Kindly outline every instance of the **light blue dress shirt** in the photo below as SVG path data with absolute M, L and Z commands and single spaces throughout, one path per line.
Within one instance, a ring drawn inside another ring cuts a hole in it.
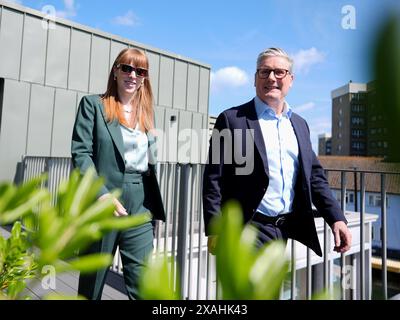
M 269 171 L 269 184 L 266 192 L 257 209 L 260 212 L 268 216 L 275 216 L 281 214 L 290 212 L 292 208 L 294 196 L 294 189 L 298 172 L 299 164 L 298 156 L 299 154 L 298 142 L 291 123 L 290 119 L 292 111 L 289 105 L 285 102 L 283 113 L 277 116 L 274 110 L 266 104 L 257 96 L 255 98 L 255 106 L 265 145 Z
M 121 124 L 120 126 L 124 144 L 124 148 L 125 166 L 127 173 L 137 172 L 144 172 L 148 170 L 148 139 L 146 134 L 138 129 L 138 126 L 134 129 L 129 128 Z

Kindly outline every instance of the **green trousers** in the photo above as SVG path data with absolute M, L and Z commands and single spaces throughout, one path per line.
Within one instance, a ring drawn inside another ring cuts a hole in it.
M 123 273 L 126 287 L 129 299 L 133 300 L 141 298 L 138 289 L 139 279 L 147 257 L 152 253 L 153 247 L 153 225 L 151 221 L 146 223 L 120 232 L 113 231 L 107 234 L 99 241 L 90 246 L 84 253 L 86 254 L 95 253 L 106 253 L 115 254 L 117 246 L 119 247 L 123 268 Z M 134 173 L 125 175 L 122 191 L 121 202 L 124 206 L 130 215 L 149 211 L 143 204 L 145 191 L 143 187 L 143 183 L 141 174 Z M 101 299 L 103 289 L 109 268 L 105 268 L 89 274 L 81 274 L 79 278 L 78 294 L 82 295 L 88 299 L 97 300 Z

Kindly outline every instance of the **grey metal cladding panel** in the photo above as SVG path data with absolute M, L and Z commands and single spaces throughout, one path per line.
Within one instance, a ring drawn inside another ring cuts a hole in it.
M 168 107 L 172 107 L 173 93 L 173 80 L 174 64 L 174 60 L 165 56 L 161 56 L 160 68 L 159 97 L 158 104 L 164 106 Z
M 25 154 L 28 117 L 29 95 L 30 87 L 28 83 L 11 80 L 6 79 L 4 84 L 3 107 L 1 123 L 0 142 L 0 181 L 9 181 L 13 180 L 15 174 L 16 164 L 21 161 L 21 157 Z
M 179 111 L 179 120 L 178 143 L 178 163 L 190 163 L 191 157 L 191 150 L 192 128 L 192 113 L 185 111 Z
M 209 83 L 210 73 L 209 69 L 204 68 L 200 68 L 200 78 L 199 99 L 199 112 L 204 114 L 208 114 L 208 107 L 209 99 L 208 101 L 209 93 Z
M 69 75 L 69 89 L 79 90 L 87 93 L 88 89 L 89 72 L 91 37 L 91 34 L 87 33 L 73 29 L 72 28 L 71 40 L 71 44 Z
M 189 64 L 188 71 L 188 80 L 187 101 L 187 110 L 194 111 L 198 112 L 198 104 L 199 82 L 199 67 L 191 64 Z
M 104 93 L 106 89 L 109 72 L 110 40 L 101 37 L 93 36 L 92 41 L 91 57 L 90 74 L 90 86 L 89 91 L 92 93 Z
M 71 29 L 58 24 L 57 24 L 55 29 L 49 29 L 48 40 L 47 60 L 46 71 L 46 85 L 54 86 L 56 87 L 67 88 L 68 76 L 69 50 L 70 45 L 70 41 Z
M 61 89 L 56 89 L 55 97 L 55 101 L 53 123 L 53 127 L 51 149 L 51 157 L 71 157 L 71 150 L 70 148 L 71 144 L 72 130 L 75 118 L 76 93 L 72 91 L 69 91 Z
M 155 106 L 154 111 L 155 109 L 155 125 L 157 136 L 157 160 L 160 161 L 167 161 L 166 156 L 164 151 L 165 149 L 165 136 L 164 132 L 165 132 L 164 128 L 165 116 L 165 110 L 163 107 Z
M 164 130 L 165 134 L 165 153 L 166 161 L 173 162 L 177 162 L 177 158 L 178 128 L 178 121 L 179 123 L 178 115 L 178 111 L 166 107 L 165 112 Z M 172 119 L 174 116 L 175 120 Z
M 22 14 L 3 8 L 2 13 L 0 36 L 0 77 L 19 79 L 19 78 L 21 47 L 23 24 L 23 14 Z
M 179 109 L 186 109 L 186 105 L 187 75 L 188 64 L 184 62 L 177 60 L 175 61 L 174 78 L 174 92 L 173 107 Z
M 38 18 L 26 15 L 23 36 L 23 43 L 21 65 L 21 80 L 40 84 L 44 84 L 45 64 L 46 54 L 47 30 L 42 25 L 42 20 Z
M 128 48 L 128 45 L 120 42 L 114 41 L 111 40 L 110 58 L 109 63 L 109 70 L 111 70 L 111 68 L 115 60 L 120 52 L 124 49 Z
M 192 116 L 192 128 L 191 151 L 191 163 L 200 163 L 201 161 L 201 156 L 203 139 L 202 137 L 203 133 L 209 129 L 203 129 L 203 118 L 201 114 L 197 113 L 193 113 Z
M 31 88 L 31 97 L 29 115 L 27 151 L 27 155 L 36 156 L 50 156 L 51 139 L 54 98 L 54 88 L 45 87 L 33 84 Z
M 151 84 L 154 97 L 154 103 L 158 105 L 159 80 L 159 63 L 160 55 L 155 53 L 149 52 L 146 53 L 149 61 L 149 77 Z

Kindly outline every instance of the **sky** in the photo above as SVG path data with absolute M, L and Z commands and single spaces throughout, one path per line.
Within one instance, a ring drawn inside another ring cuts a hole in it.
M 323 133 L 331 134 L 331 91 L 350 82 L 367 82 L 373 79 L 370 66 L 372 48 L 378 31 L 390 12 L 400 13 L 400 1 L 396 0 L 312 0 L 249 0 L 242 2 L 223 0 L 204 0 L 200 1 L 180 0 L 119 0 L 115 1 L 71 0 L 47 0 L 43 1 L 19 0 L 14 2 L 47 13 L 54 9 L 56 16 L 66 19 L 143 44 L 196 60 L 211 66 L 211 77 L 209 107 L 209 114 L 216 116 L 225 109 L 242 104 L 252 99 L 255 95 L 254 80 L 255 65 L 258 54 L 268 47 L 282 47 L 294 60 L 294 82 L 291 90 L 286 98 L 294 110 L 307 120 L 310 128 L 313 149 L 317 152 L 318 145 L 317 136 Z

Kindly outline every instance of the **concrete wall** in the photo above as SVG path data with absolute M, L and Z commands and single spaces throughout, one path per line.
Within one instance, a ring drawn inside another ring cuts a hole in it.
M 17 5 L 0 2 L 0 80 L 0 123 L 0 181 L 14 179 L 16 165 L 23 155 L 54 156 L 70 156 L 70 141 L 76 109 L 81 97 L 87 94 L 104 93 L 109 71 L 116 56 L 123 48 L 134 47 L 144 50 L 149 57 L 150 75 L 155 101 L 156 127 L 167 134 L 158 153 L 159 161 L 204 163 L 206 159 L 210 66 L 192 60 L 74 23 L 63 19 L 56 19 L 55 28 L 50 28 L 42 13 Z

